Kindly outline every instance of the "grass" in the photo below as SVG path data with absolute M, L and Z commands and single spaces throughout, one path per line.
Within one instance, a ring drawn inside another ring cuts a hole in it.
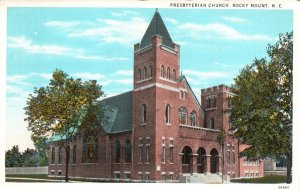
M 34 174 L 6 174 L 6 182 L 64 182 L 65 178 L 66 177 L 49 177 L 48 175 Z M 131 183 L 133 182 L 127 181 L 112 181 L 97 179 L 85 179 L 73 178 L 69 177 L 70 182 L 71 181 L 86 182 L 91 182 L 110 183 Z M 17 179 L 19 178 L 32 178 L 30 179 Z M 49 180 L 58 180 L 56 181 L 47 181 Z M 40 180 L 33 180 L 35 179 L 42 179 Z M 13 179 L 14 178 L 16 179 Z
M 251 178 L 235 179 L 231 179 L 231 183 L 260 183 L 271 184 L 282 183 L 286 183 L 286 176 L 282 176 L 270 175 L 271 176 L 266 176 L 258 178 Z

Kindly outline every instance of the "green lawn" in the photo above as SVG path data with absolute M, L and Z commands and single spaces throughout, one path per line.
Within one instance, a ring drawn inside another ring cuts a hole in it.
M 269 175 L 271 176 L 266 176 L 259 178 L 252 178 L 236 179 L 231 179 L 231 183 L 267 183 L 271 184 L 278 183 L 286 183 L 286 176 L 281 176 Z
M 65 178 L 63 177 L 48 177 L 48 175 L 43 175 L 37 174 L 39 175 L 33 174 L 6 174 L 6 182 L 64 182 Z M 83 179 L 73 178 L 69 178 L 70 181 L 87 182 L 91 182 L 110 183 L 120 183 L 118 182 L 125 183 L 131 183 L 133 182 L 125 181 L 110 181 L 98 179 Z M 17 179 L 19 178 L 32 178 L 30 179 Z M 56 181 L 46 181 L 48 180 L 58 180 Z M 40 180 L 33 180 L 35 179 L 42 179 Z M 16 179 L 13 179 L 14 178 Z

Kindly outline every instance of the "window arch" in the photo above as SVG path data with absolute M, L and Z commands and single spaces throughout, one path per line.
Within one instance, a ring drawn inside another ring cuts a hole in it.
M 170 69 L 171 68 L 167 67 L 167 79 L 170 79 Z
M 162 65 L 161 64 L 160 75 L 163 79 L 164 77 L 164 66 Z
M 147 119 L 147 109 L 145 104 L 142 104 L 141 111 L 141 117 L 142 123 L 146 123 Z
M 60 145 L 58 155 L 58 164 L 62 164 L 62 148 Z
M 76 145 L 74 145 L 73 148 L 73 155 L 72 160 L 73 164 L 76 164 Z
M 53 146 L 51 156 L 52 156 L 51 159 L 51 163 L 54 164 L 55 164 L 55 148 Z
M 190 117 L 190 125 L 192 126 L 196 126 L 197 120 L 196 122 L 197 115 L 195 111 L 192 111 Z
M 187 125 L 187 111 L 185 107 L 181 107 L 179 110 L 179 123 L 182 125 Z
M 115 143 L 114 151 L 115 155 L 114 153 L 115 159 L 114 158 L 115 162 L 116 163 L 120 163 L 120 142 L 117 140 Z
M 153 66 L 149 65 L 149 77 L 152 77 L 152 67 Z
M 144 67 L 143 72 L 142 79 L 146 79 L 147 77 L 147 69 L 148 68 Z
M 141 71 L 142 70 L 138 69 L 138 80 L 141 80 Z
M 131 163 L 131 143 L 129 139 L 127 139 L 125 143 L 125 162 L 127 163 Z
M 177 70 L 173 69 L 172 74 L 172 78 L 175 82 L 176 80 L 176 71 Z
M 168 125 L 170 122 L 170 106 L 171 105 L 167 104 L 165 112 L 165 120 Z

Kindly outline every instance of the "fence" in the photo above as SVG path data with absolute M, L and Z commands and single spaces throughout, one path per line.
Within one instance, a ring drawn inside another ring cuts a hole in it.
M 5 168 L 5 173 L 8 174 L 48 174 L 48 167 L 46 166 L 44 167 L 15 167 Z

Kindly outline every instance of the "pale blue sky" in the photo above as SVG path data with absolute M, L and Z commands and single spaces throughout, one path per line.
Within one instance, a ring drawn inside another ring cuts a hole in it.
M 7 60 L 6 139 L 6 149 L 18 143 L 21 149 L 31 146 L 29 133 L 26 129 L 23 109 L 28 94 L 32 92 L 34 87 L 46 86 L 52 73 L 56 68 L 63 70 L 72 76 L 77 78 L 98 80 L 106 94 L 110 96 L 131 90 L 133 85 L 133 45 L 140 41 L 156 9 L 132 9 L 74 8 L 8 8 L 7 23 Z M 181 69 L 187 77 L 192 88 L 199 99 L 200 89 L 220 84 L 230 85 L 235 77 L 243 66 L 251 63 L 254 57 L 266 57 L 266 47 L 268 43 L 274 44 L 279 33 L 291 32 L 293 28 L 293 12 L 288 10 L 224 10 L 202 9 L 158 9 L 174 42 L 181 45 Z

